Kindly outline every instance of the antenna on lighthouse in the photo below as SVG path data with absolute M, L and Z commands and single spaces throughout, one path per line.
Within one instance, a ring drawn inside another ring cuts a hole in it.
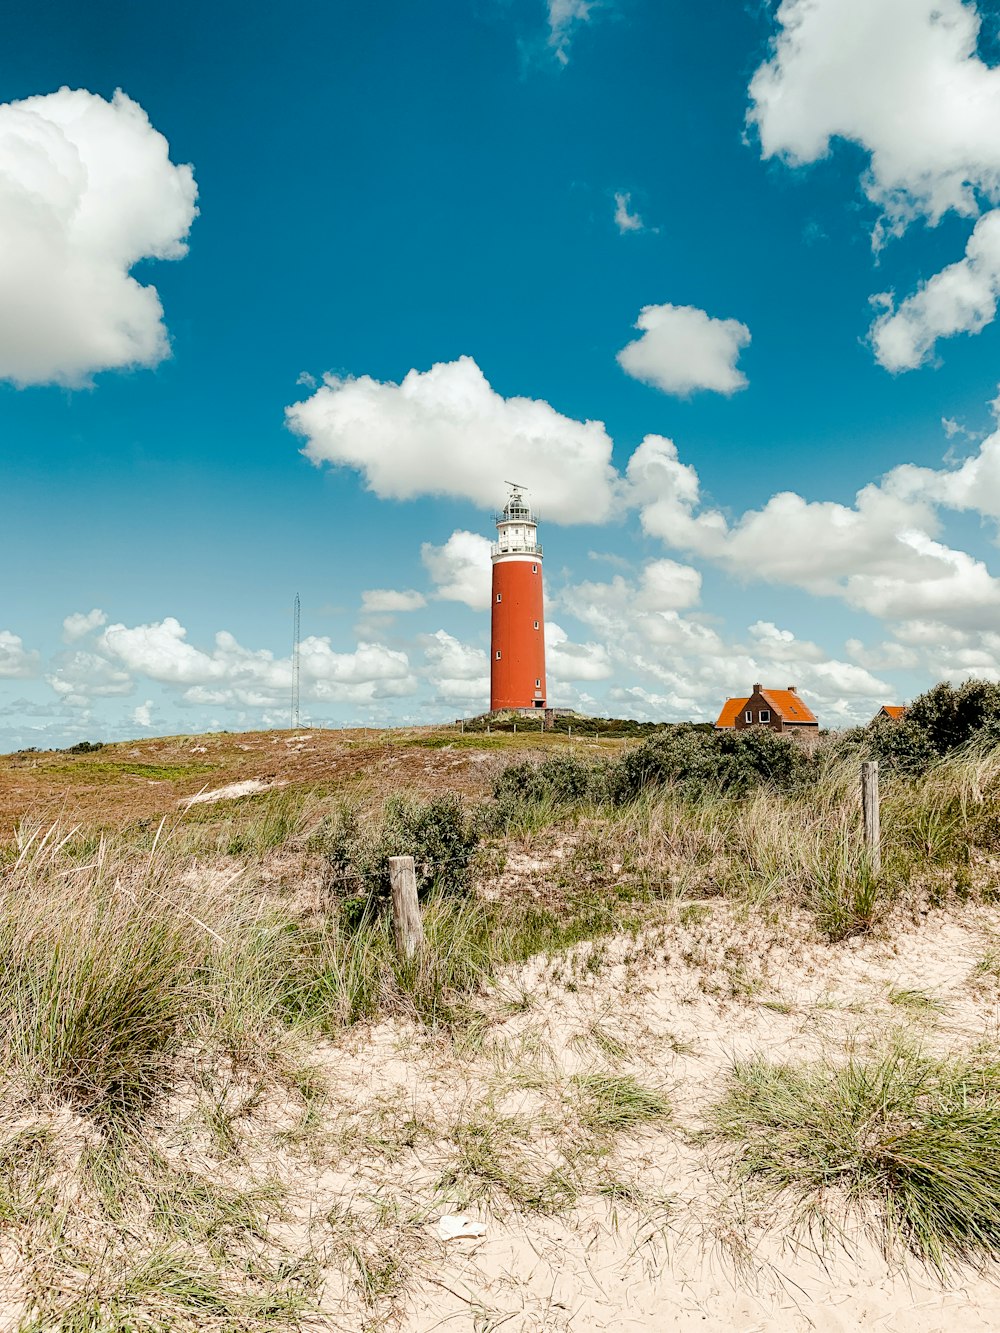
M 293 730 L 298 730 L 300 722 L 300 599 L 297 593 L 294 600 L 293 619 L 292 683 L 291 720 L 291 726 Z

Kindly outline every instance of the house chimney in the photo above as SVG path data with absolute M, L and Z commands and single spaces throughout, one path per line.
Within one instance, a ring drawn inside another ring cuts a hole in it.
M 797 688 L 793 685 L 788 685 L 786 688 L 788 692 L 797 693 Z
M 755 694 L 761 691 L 762 687 L 761 683 L 755 683 L 753 686 L 753 693 Z

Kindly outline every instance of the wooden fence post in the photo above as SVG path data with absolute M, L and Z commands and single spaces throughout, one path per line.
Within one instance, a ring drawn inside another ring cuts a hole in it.
M 876 875 L 881 874 L 880 803 L 878 761 L 867 761 L 862 763 L 861 782 L 862 807 L 865 845 L 871 860 L 872 871 Z
M 389 857 L 389 863 L 394 931 L 397 949 L 406 959 L 411 959 L 424 942 L 424 937 L 418 899 L 414 860 L 412 856 Z

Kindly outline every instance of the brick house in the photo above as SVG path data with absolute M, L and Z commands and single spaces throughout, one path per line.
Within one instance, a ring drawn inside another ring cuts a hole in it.
M 740 730 L 755 726 L 765 726 L 782 733 L 815 734 L 819 729 L 819 721 L 798 694 L 795 686 L 789 686 L 784 690 L 766 689 L 759 683 L 755 683 L 750 697 L 728 699 L 715 724 L 716 729 L 733 729 Z

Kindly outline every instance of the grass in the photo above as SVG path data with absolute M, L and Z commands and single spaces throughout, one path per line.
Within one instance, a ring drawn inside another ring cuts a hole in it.
M 844 1063 L 795 1066 L 755 1059 L 735 1065 L 727 1094 L 712 1113 L 714 1132 L 736 1145 L 736 1173 L 746 1182 L 797 1198 L 810 1219 L 820 1218 L 843 1202 L 875 1206 L 881 1212 L 887 1249 L 900 1242 L 942 1274 L 955 1262 L 983 1263 L 1000 1257 L 1000 1063 L 953 1058 L 935 1059 L 898 1039 L 868 1058 L 850 1056 Z
M 457 1194 L 463 1204 L 473 1201 L 485 1201 L 494 1211 L 507 1206 L 521 1212 L 549 1214 L 564 1211 L 576 1201 L 578 1189 L 574 1167 L 575 1149 L 566 1143 L 564 1151 L 546 1155 L 537 1145 L 543 1127 L 527 1120 L 499 1115 L 486 1108 L 474 1118 L 459 1123 L 453 1130 L 454 1154 L 437 1188 L 448 1198 Z
M 632 1130 L 643 1124 L 668 1122 L 672 1115 L 671 1103 L 661 1091 L 644 1087 L 630 1074 L 591 1073 L 577 1076 L 575 1082 L 581 1098 L 580 1120 L 590 1131 L 601 1134 L 612 1134 Z
M 895 988 L 889 991 L 888 999 L 890 1004 L 909 1009 L 916 1012 L 933 1013 L 942 1013 L 946 1009 L 944 1003 L 924 990 L 917 988 Z

